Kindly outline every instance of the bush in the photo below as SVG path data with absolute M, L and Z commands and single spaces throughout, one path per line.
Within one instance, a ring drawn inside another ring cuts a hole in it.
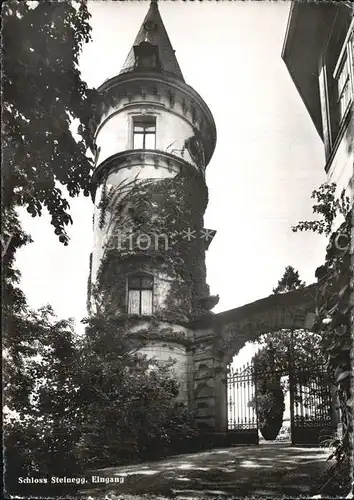
M 7 360 L 6 381 L 8 409 L 19 412 L 17 417 L 5 420 L 6 485 L 8 493 L 22 495 L 29 493 L 35 496 L 52 493 L 53 487 L 40 485 L 27 486 L 25 491 L 18 483 L 18 477 L 80 476 L 84 470 L 128 463 L 164 456 L 179 447 L 186 436 L 191 436 L 190 415 L 185 405 L 177 400 L 178 384 L 169 371 L 173 362 L 159 362 L 147 359 L 136 351 L 136 346 L 125 326 L 118 321 L 94 318 L 88 321 L 85 339 L 75 340 L 67 322 L 52 322 L 51 309 L 45 309 L 40 316 L 34 314 L 31 320 L 31 334 L 37 337 L 27 358 L 22 351 L 20 362 L 10 356 Z M 67 485 L 59 490 L 65 494 L 71 494 L 78 486 Z M 56 484 L 54 494 L 58 494 L 59 488 Z

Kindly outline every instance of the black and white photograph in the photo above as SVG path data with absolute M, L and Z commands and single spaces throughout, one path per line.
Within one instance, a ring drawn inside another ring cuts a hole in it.
M 247 498 L 354 498 L 354 352 L 353 335 L 354 313 L 354 5 L 351 1 L 249 0 L 5 0 L 2 4 L 2 135 L 1 234 L 3 369 L 3 497 L 8 498 L 59 498 L 97 500 L 232 500 Z

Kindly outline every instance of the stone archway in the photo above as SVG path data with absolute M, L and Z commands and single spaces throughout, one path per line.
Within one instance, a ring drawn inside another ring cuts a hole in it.
M 206 328 L 197 330 L 193 351 L 193 388 L 191 396 L 192 406 L 195 412 L 195 426 L 206 431 L 224 434 L 227 430 L 227 368 L 233 357 L 248 341 L 257 339 L 261 334 L 277 331 L 283 329 L 292 329 L 311 328 L 314 316 L 316 286 L 312 285 L 304 289 L 284 294 L 273 295 L 257 301 L 213 316 L 211 324 Z

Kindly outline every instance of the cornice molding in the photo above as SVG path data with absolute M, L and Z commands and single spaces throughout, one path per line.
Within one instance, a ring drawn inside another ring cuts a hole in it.
M 125 86 L 130 86 L 131 90 L 123 93 L 131 100 L 134 93 L 132 90 L 135 83 L 144 86 L 151 84 L 155 85 L 155 94 L 158 98 L 161 94 L 158 87 L 167 87 L 171 109 L 175 108 L 176 98 L 176 92 L 182 93 L 182 107 L 185 114 L 190 110 L 192 114 L 192 123 L 196 123 L 197 117 L 196 108 L 198 108 L 207 124 L 211 137 L 211 144 L 209 141 L 208 164 L 215 150 L 217 135 L 215 123 L 213 116 L 208 106 L 202 98 L 193 88 L 181 81 L 169 75 L 152 72 L 135 72 L 133 73 L 124 73 L 108 80 L 101 85 L 98 90 L 102 95 L 104 100 L 105 93 L 108 96 L 114 92 L 114 89 Z
M 189 120 L 186 116 L 175 110 L 174 107 L 167 108 L 164 104 L 159 102 L 151 101 L 143 100 L 145 101 L 135 101 L 124 104 L 118 109 L 109 114 L 98 126 L 95 133 L 94 139 L 96 140 L 99 133 L 107 122 L 117 115 L 127 110 L 132 109 L 139 107 L 144 108 L 142 107 L 148 108 L 153 106 L 157 110 L 156 114 L 158 114 L 158 111 L 164 111 L 172 114 L 176 116 L 187 123 L 193 126 L 193 122 Z
M 204 177 L 201 171 L 197 170 L 192 164 L 167 152 L 156 150 L 141 150 L 129 150 L 117 153 L 104 160 L 95 170 L 92 176 L 91 183 L 93 189 L 92 196 L 94 200 L 94 193 L 97 186 L 105 174 L 111 170 L 118 170 L 122 168 L 131 168 L 137 165 L 143 165 L 149 162 L 151 164 L 153 163 L 155 168 L 165 168 L 171 172 L 174 171 L 178 172 L 184 169 L 192 170 L 194 172 L 198 175 L 199 174 L 203 183 L 205 183 Z

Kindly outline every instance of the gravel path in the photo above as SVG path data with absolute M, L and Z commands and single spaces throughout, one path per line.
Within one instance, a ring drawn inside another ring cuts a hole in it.
M 308 497 L 315 494 L 320 476 L 326 472 L 330 465 L 326 460 L 329 454 L 327 449 L 317 448 L 294 447 L 284 444 L 263 444 L 258 446 L 243 446 L 213 450 L 192 454 L 181 455 L 158 461 L 122 467 L 112 467 L 97 471 L 95 479 L 90 478 L 84 493 L 94 498 L 104 498 L 114 500 L 164 500 L 168 498 L 183 500 L 236 497 L 267 496 Z

